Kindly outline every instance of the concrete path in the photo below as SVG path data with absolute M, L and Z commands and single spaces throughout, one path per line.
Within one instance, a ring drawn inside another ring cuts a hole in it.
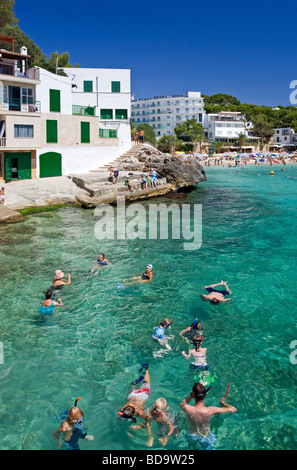
M 74 203 L 76 199 L 76 195 L 79 193 L 88 195 L 89 194 L 77 187 L 69 177 L 65 176 L 60 177 L 42 178 L 30 180 L 15 181 L 5 184 L 5 206 L 10 209 L 15 210 L 19 210 L 31 207 L 41 207 L 53 204 L 61 204 Z

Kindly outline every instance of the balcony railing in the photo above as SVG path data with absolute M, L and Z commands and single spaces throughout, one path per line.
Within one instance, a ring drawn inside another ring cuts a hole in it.
M 93 116 L 95 115 L 95 108 L 93 107 L 87 106 L 89 107 L 77 105 L 73 105 L 72 108 L 72 114 L 74 115 Z
M 0 149 L 2 147 L 6 147 L 6 137 L 1 137 L 0 140 Z
M 36 101 L 31 103 L 22 103 L 21 100 L 17 99 L 9 99 L 7 102 L 0 99 L 0 111 L 10 111 L 31 112 L 36 112 L 40 113 L 41 111 L 41 103 L 40 101 Z

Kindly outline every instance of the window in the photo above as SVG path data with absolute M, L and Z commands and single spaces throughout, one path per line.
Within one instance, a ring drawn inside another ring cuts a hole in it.
M 118 119 L 127 119 L 127 115 L 128 115 L 127 109 L 116 109 L 115 112 L 115 118 Z
M 14 137 L 17 138 L 34 138 L 33 125 L 16 125 L 18 124 L 14 125 Z
M 112 93 L 120 93 L 121 89 L 120 91 L 121 86 L 120 88 L 120 82 L 118 81 L 112 81 L 111 84 L 111 89 Z
M 115 129 L 100 129 L 99 127 L 99 137 L 104 138 L 117 138 L 117 130 Z
M 50 97 L 50 112 L 60 112 L 60 90 L 49 89 Z
M 83 82 L 84 88 L 84 92 L 93 92 L 93 82 L 91 81 L 85 81 Z
M 90 143 L 90 123 L 88 122 L 81 122 L 81 143 Z
M 47 120 L 46 123 L 46 139 L 47 143 L 57 143 L 58 141 L 58 122 L 55 120 Z
M 31 88 L 22 88 L 22 104 L 33 104 L 34 100 L 34 90 Z
M 101 109 L 100 112 L 100 118 L 103 119 L 113 119 L 113 110 L 111 109 Z

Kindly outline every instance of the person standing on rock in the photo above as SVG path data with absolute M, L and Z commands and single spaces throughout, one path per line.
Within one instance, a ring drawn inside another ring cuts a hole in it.
M 156 170 L 153 170 L 152 172 L 151 185 L 152 187 L 156 188 Z
M 143 144 L 144 140 L 145 133 L 144 133 L 143 129 L 140 129 L 139 134 L 139 140 L 140 144 Z
M 135 145 L 138 145 L 139 143 L 139 131 L 136 129 L 134 137 L 135 137 Z
M 146 190 L 147 186 L 147 173 L 144 171 L 142 175 L 142 181 L 141 185 L 143 190 Z

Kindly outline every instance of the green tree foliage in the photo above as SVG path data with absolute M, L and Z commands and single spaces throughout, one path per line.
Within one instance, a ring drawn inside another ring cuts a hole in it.
M 45 68 L 47 67 L 47 60 L 45 54 L 43 54 L 40 48 L 31 40 L 29 36 L 28 36 L 17 26 L 11 27 L 7 25 L 4 31 L 5 35 L 10 36 L 15 38 L 15 44 L 19 45 L 20 47 L 25 46 L 28 50 L 28 55 L 30 56 L 28 60 L 28 67 L 30 68 L 34 66 L 37 66 Z
M 141 124 L 140 123 L 137 127 L 138 130 L 142 129 L 144 131 L 145 135 L 144 140 L 153 144 L 157 143 L 156 142 L 156 138 L 154 130 L 151 126 L 145 123 Z
M 202 125 L 203 124 L 198 123 L 196 119 L 192 118 L 175 127 L 174 131 L 178 139 L 179 139 L 186 143 L 194 143 L 196 142 L 200 139 L 201 135 L 204 139 L 204 129 Z
M 56 51 L 57 52 L 52 53 L 49 58 L 48 61 L 47 70 L 48 70 L 53 73 L 56 73 L 56 68 L 59 75 L 67 75 L 66 73 L 62 73 L 64 72 L 58 69 L 61 68 L 69 68 L 73 67 L 69 62 L 69 52 L 64 52 L 60 54 Z M 76 63 L 74 67 L 79 67 Z
M 239 148 L 240 152 L 242 152 L 242 147 L 243 147 L 247 140 L 247 138 L 245 134 L 241 133 L 240 133 L 237 138 L 237 141 L 236 142 Z
M 69 52 L 64 52 L 60 54 L 57 52 L 51 54 L 48 60 L 39 47 L 35 44 L 33 40 L 21 30 L 17 24 L 19 20 L 15 18 L 14 10 L 15 0 L 0 0 L 0 34 L 5 36 L 14 37 L 15 41 L 15 45 L 20 47 L 25 46 L 28 50 L 28 67 L 38 66 L 46 69 L 51 72 L 56 73 L 56 61 L 58 57 L 58 68 L 65 67 L 73 67 L 69 62 Z M 62 71 L 57 71 L 61 75 L 67 75 Z M 76 63 L 74 67 L 80 67 Z
M 165 153 L 171 153 L 174 147 L 175 141 L 175 136 L 173 135 L 164 135 L 158 140 L 157 145 L 158 150 Z
M 263 120 L 263 118 L 256 121 L 253 128 L 253 134 L 259 138 L 260 144 L 260 146 L 262 149 L 264 144 L 269 142 L 270 139 L 274 133 L 273 126 L 272 124 L 268 122 Z
M 0 0 L 0 35 L 6 35 L 5 30 L 6 26 L 11 27 L 15 26 L 18 22 L 18 20 L 15 16 L 14 8 L 15 6 L 15 0 Z

